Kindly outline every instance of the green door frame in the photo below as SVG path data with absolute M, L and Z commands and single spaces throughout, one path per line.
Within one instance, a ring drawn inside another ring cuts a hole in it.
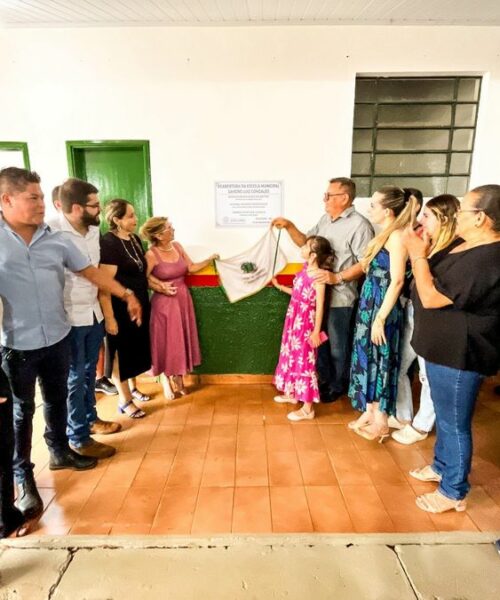
M 21 151 L 23 156 L 24 167 L 29 170 L 30 168 L 30 161 L 29 157 L 28 144 L 25 142 L 8 141 L 10 142 L 0 142 L 0 150 L 9 151 Z
M 147 176 L 146 181 L 146 198 L 148 214 L 152 215 L 152 193 L 151 178 L 150 155 L 150 145 L 148 140 L 74 140 L 70 141 L 66 141 L 66 148 L 69 176 L 74 178 L 76 171 L 76 163 L 75 151 L 85 149 L 101 147 L 106 148 L 122 148 L 139 149 L 142 153 L 144 164 L 144 170 Z

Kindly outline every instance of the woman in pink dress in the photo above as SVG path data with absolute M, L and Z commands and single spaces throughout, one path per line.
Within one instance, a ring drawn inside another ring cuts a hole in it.
M 174 390 L 183 395 L 187 394 L 182 376 L 192 371 L 194 367 L 201 363 L 201 359 L 195 315 L 192 299 L 186 284 L 185 278 L 188 273 L 193 273 L 207 267 L 218 255 L 214 254 L 207 259 L 198 263 L 193 263 L 180 244 L 174 241 L 174 229 L 166 217 L 153 217 L 146 221 L 141 229 L 141 236 L 150 243 L 150 249 L 146 252 L 147 272 L 150 285 L 154 292 L 151 301 L 150 334 L 153 375 L 163 375 L 163 386 L 165 399 L 174 399 Z
M 314 273 L 318 268 L 331 270 L 334 256 L 330 243 L 326 238 L 319 236 L 310 236 L 301 249 L 301 254 L 305 261 L 302 270 L 296 275 L 292 288 L 279 285 L 276 279 L 271 280 L 280 291 L 291 294 L 291 300 L 287 311 L 281 345 L 279 361 L 275 372 L 274 383 L 279 391 L 284 392 L 283 396 L 275 396 L 274 401 L 296 404 L 303 401 L 302 408 L 288 414 L 288 420 L 295 421 L 314 418 L 313 403 L 320 402 L 316 369 L 317 347 L 327 338 L 321 331 L 325 302 L 325 284 L 316 283 L 313 278 Z

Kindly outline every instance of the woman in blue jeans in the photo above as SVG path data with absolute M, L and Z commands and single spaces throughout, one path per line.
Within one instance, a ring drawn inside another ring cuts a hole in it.
M 466 497 L 470 487 L 468 480 L 472 455 L 472 438 L 471 425 L 476 400 L 482 377 L 496 374 L 500 363 L 500 185 L 486 185 L 475 188 L 466 194 L 457 213 L 457 232 L 459 239 L 430 266 L 427 257 L 427 244 L 412 231 L 405 231 L 405 243 L 412 262 L 417 292 L 413 295 L 415 314 L 415 326 L 412 344 L 417 354 L 424 358 L 436 414 L 436 439 L 433 463 L 409 473 L 420 481 L 434 481 L 440 484 L 435 492 L 421 495 L 416 500 L 418 507 L 433 514 L 451 510 L 462 511 L 466 509 Z

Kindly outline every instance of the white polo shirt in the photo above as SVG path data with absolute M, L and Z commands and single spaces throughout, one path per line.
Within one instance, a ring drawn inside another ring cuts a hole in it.
M 98 299 L 98 288 L 85 278 L 74 274 L 69 270 L 65 268 L 64 306 L 70 326 L 93 326 L 94 318 L 100 323 L 103 319 L 103 314 Z M 88 258 L 93 266 L 98 266 L 100 261 L 100 245 L 99 240 L 100 236 L 99 227 L 90 225 L 87 235 L 83 235 L 77 232 L 61 212 L 55 219 L 49 222 L 50 227 L 60 231 L 64 237 L 72 241 L 84 256 Z

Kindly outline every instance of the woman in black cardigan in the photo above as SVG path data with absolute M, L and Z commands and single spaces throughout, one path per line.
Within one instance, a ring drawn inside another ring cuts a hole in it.
M 500 185 L 485 185 L 472 190 L 465 196 L 457 213 L 457 233 L 460 238 L 446 249 L 430 269 L 427 259 L 426 244 L 411 231 L 405 232 L 405 243 L 412 261 L 416 292 L 413 297 L 415 312 L 415 326 L 412 343 L 416 353 L 424 358 L 436 414 L 436 439 L 433 463 L 409 473 L 420 481 L 434 481 L 440 484 L 435 492 L 421 495 L 416 500 L 418 507 L 433 514 L 451 510 L 461 511 L 466 509 L 466 496 L 470 488 L 468 481 L 472 456 L 472 439 L 471 424 L 478 391 L 483 377 L 496 374 L 500 366 Z

